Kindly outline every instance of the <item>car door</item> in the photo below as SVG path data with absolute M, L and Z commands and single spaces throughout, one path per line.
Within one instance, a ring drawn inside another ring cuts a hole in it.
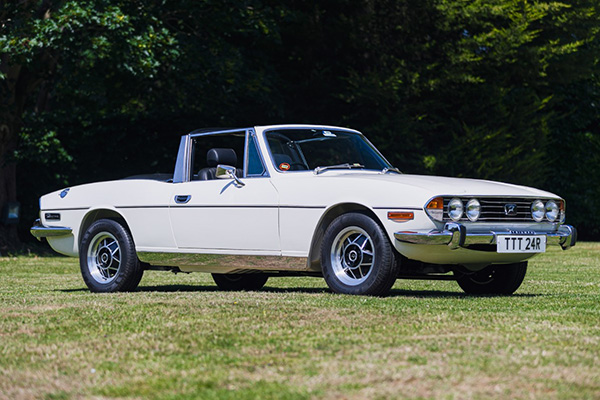
M 246 130 L 244 134 L 242 173 L 238 183 L 232 178 L 221 179 L 214 176 L 214 171 L 207 174 L 204 167 L 197 175 L 207 180 L 196 180 L 192 171 L 189 181 L 175 184 L 171 198 L 170 213 L 172 227 L 177 247 L 181 249 L 197 249 L 204 253 L 263 254 L 267 255 L 280 254 L 278 219 L 278 194 L 271 182 L 256 144 L 253 130 Z M 239 131 L 229 139 L 226 133 L 222 135 L 224 140 L 219 137 L 205 138 L 200 135 L 195 138 L 198 142 L 207 141 L 217 143 L 208 145 L 203 148 L 223 144 L 231 146 L 240 135 Z M 202 149 L 190 152 L 193 157 L 202 157 Z

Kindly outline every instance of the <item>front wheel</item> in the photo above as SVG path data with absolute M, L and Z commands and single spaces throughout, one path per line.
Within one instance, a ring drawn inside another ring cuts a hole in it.
M 268 275 L 254 273 L 248 274 L 217 274 L 213 273 L 212 276 L 214 281 L 221 290 L 228 291 L 254 291 L 259 290 L 264 286 L 268 279 Z
M 325 232 L 321 250 L 321 260 L 323 275 L 327 284 L 334 292 L 346 294 L 367 295 L 385 295 L 393 285 L 397 276 L 398 268 L 394 251 L 383 229 L 371 218 L 366 215 L 358 213 L 347 213 L 336 218 L 329 226 Z
M 491 265 L 480 271 L 470 274 L 461 274 L 457 276 L 457 283 L 466 293 L 478 295 L 486 294 L 499 295 L 509 295 L 515 292 L 519 288 L 523 281 L 527 271 L 527 262 L 518 262 L 520 263 Z
M 113 220 L 103 219 L 92 223 L 83 236 L 79 251 L 81 273 L 85 283 L 92 292 L 107 292 L 132 291 L 138 286 L 143 274 L 143 270 L 138 260 L 132 237 L 126 228 L 118 222 Z

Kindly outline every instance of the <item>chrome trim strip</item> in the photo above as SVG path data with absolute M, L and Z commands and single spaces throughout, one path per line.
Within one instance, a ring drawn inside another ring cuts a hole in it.
M 328 207 L 324 206 L 313 206 L 291 205 L 219 205 L 215 204 L 211 205 L 192 205 L 174 204 L 170 206 L 168 205 L 152 205 L 144 206 L 146 205 L 136 206 L 115 206 L 116 209 L 150 209 L 154 208 L 158 209 L 171 208 L 181 208 L 185 207 L 192 208 L 271 208 L 294 209 L 324 209 Z M 86 208 L 84 209 L 58 209 L 55 211 L 61 210 L 89 210 Z M 56 210 L 49 210 L 54 211 Z
M 189 180 L 189 151 L 190 135 L 185 135 L 181 137 L 180 144 L 178 151 L 173 178 L 173 183 L 180 183 L 185 182 Z
M 425 204 L 437 197 L 441 197 L 445 198 L 449 197 L 451 198 L 455 197 L 460 198 L 475 198 L 479 199 L 480 198 L 487 199 L 491 198 L 522 199 L 530 199 L 534 200 L 538 199 L 543 200 L 565 200 L 559 197 L 540 196 L 524 195 L 493 195 L 461 194 L 453 194 L 455 195 L 447 194 L 442 194 L 431 197 Z
M 202 272 L 225 273 L 233 273 L 246 270 L 263 271 L 310 271 L 306 257 L 264 256 L 234 255 L 209 254 L 189 253 L 168 253 L 146 252 L 137 252 L 138 258 L 143 262 L 155 266 L 179 267 L 183 272 Z
M 413 207 L 409 207 L 396 206 L 392 207 L 372 207 L 372 209 L 379 210 L 406 210 L 417 211 L 421 211 L 425 210 L 421 207 L 422 208 Z
M 246 130 L 245 137 L 244 150 L 243 161 L 242 159 L 243 165 L 243 170 L 242 177 L 245 178 L 248 176 L 248 168 L 249 140 L 249 134 L 250 136 L 249 130 Z M 263 163 L 263 168 L 267 169 L 266 168 Z
M 259 145 L 258 136 L 253 128 L 249 128 L 247 131 L 245 148 L 244 171 L 244 178 L 253 177 L 270 177 L 270 175 L 266 163 Z M 249 140 L 252 135 L 254 142 L 254 144 L 262 164 L 264 170 L 262 174 L 258 175 L 254 174 L 249 175 L 247 172 L 248 168 L 249 154 Z
M 40 219 L 37 219 L 34 224 L 30 229 L 30 233 L 39 240 L 45 237 L 53 237 L 66 236 L 72 234 L 72 229 L 68 227 L 47 227 L 42 225 Z
M 169 205 L 141 205 L 139 206 L 115 206 L 116 209 L 148 209 L 155 208 L 160 209 L 165 208 L 169 208 Z
M 312 206 L 292 205 L 280 205 L 279 208 L 286 209 L 325 209 L 328 207 L 326 206 Z
M 80 207 L 78 208 L 63 208 L 45 209 L 41 209 L 40 212 L 44 212 L 61 211 L 75 211 L 88 210 L 91 208 L 89 207 Z
M 496 238 L 500 235 L 514 235 L 523 234 L 516 231 L 500 231 L 478 232 L 469 233 L 464 225 L 456 223 L 447 223 L 442 230 L 433 230 L 426 232 L 398 231 L 393 234 L 398 241 L 405 243 L 431 245 L 447 245 L 452 249 L 462 248 L 478 244 L 487 244 L 492 245 L 497 243 Z M 575 245 L 577 240 L 577 232 L 575 228 L 569 225 L 562 225 L 555 232 L 539 231 L 534 230 L 526 233 L 532 235 L 544 235 L 547 240 L 547 245 L 560 245 L 564 251 Z
M 169 207 L 174 208 L 278 208 L 278 205 L 189 205 L 179 204 L 175 204 Z
M 233 208 L 270 208 L 293 209 L 323 209 L 328 208 L 325 206 L 307 206 L 285 205 L 281 206 L 277 205 L 172 205 L 171 208 Z
M 193 131 L 187 135 L 191 138 L 195 138 L 197 137 L 213 135 L 230 133 L 241 132 L 239 133 L 244 132 L 249 130 L 252 129 L 251 127 L 249 128 L 245 128 L 223 129 L 218 129 L 204 132 L 194 133 L 193 132 L 195 131 Z

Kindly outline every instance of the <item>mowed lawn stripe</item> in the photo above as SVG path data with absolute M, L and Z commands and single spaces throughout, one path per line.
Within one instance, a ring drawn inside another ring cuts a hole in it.
M 59 257 L 30 257 L 0 258 L 0 399 L 148 398 L 153 399 L 254 399 L 475 398 L 600 398 L 600 243 L 580 243 L 568 252 L 552 249 L 532 260 L 523 286 L 512 296 L 477 297 L 464 295 L 455 282 L 399 280 L 387 298 L 357 297 L 331 294 L 321 278 L 274 278 L 259 292 L 219 292 L 208 274 L 176 274 L 147 271 L 136 293 L 92 294 L 86 289 L 79 273 L 78 260 Z

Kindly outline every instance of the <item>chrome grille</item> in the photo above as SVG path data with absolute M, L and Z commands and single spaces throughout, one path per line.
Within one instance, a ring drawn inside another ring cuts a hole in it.
M 477 222 L 532 222 L 533 220 L 531 213 L 531 205 L 536 198 L 526 199 L 528 198 L 500 198 L 478 197 L 460 197 L 465 207 L 467 203 L 471 198 L 475 198 L 480 202 L 481 208 L 481 214 Z M 448 197 L 444 197 L 444 212 L 443 217 L 446 222 L 451 220 L 448 214 L 448 204 L 452 198 Z M 516 215 L 507 216 L 505 212 L 505 205 L 512 204 L 516 205 Z M 465 214 L 459 221 L 469 221 Z

